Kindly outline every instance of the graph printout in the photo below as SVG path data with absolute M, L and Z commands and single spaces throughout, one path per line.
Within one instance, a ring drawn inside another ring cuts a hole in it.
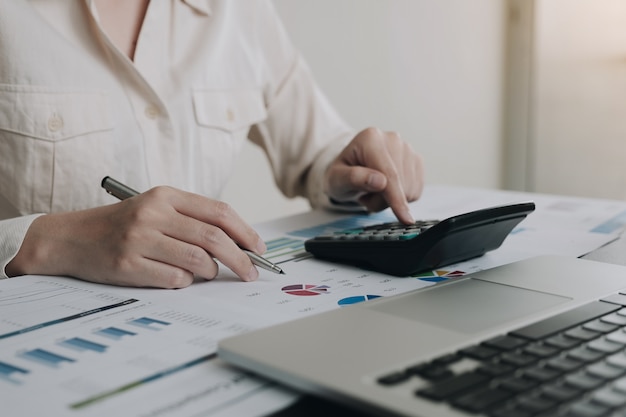
M 2 281 L 0 288 L 0 400 L 4 415 L 140 416 L 145 415 L 181 416 L 198 414 L 219 416 L 228 414 L 255 415 L 289 404 L 296 397 L 290 392 L 276 388 L 273 384 L 227 367 L 215 355 L 217 341 L 224 337 L 252 329 L 264 324 L 257 314 L 243 308 L 233 308 L 218 301 L 206 302 L 174 291 L 164 292 L 113 288 L 60 277 L 28 277 Z

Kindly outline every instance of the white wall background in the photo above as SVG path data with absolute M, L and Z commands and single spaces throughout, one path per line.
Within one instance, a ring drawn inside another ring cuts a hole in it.
M 536 0 L 535 5 L 534 43 L 532 73 L 529 147 L 531 154 L 529 172 L 529 189 L 534 191 L 619 199 L 626 199 L 626 0 Z
M 373 125 L 389 130 L 396 130 L 424 156 L 427 183 L 445 183 L 496 188 L 501 186 L 502 170 L 501 164 L 503 123 L 506 3 L 501 0 L 273 0 L 294 42 L 302 51 L 323 89 L 347 121 L 358 129 Z M 222 195 L 250 224 L 308 209 L 308 203 L 301 199 L 286 200 L 276 189 L 261 151 L 249 144 L 245 149 L 236 174 Z

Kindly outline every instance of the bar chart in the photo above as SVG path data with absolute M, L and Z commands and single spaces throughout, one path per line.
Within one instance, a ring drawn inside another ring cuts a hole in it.
M 171 325 L 171 323 L 161 320 L 155 319 L 148 317 L 140 317 L 142 318 L 133 319 L 128 322 L 128 324 L 139 327 L 144 329 L 148 329 L 154 331 L 158 331 L 163 329 L 163 327 Z
M 59 367 L 62 363 L 66 362 L 71 363 L 76 361 L 75 359 L 42 349 L 39 348 L 19 353 L 19 356 L 31 361 L 51 367 Z
M 156 305 L 153 300 L 129 296 L 134 291 L 101 286 L 103 292 L 98 293 L 98 287 L 87 285 L 88 290 L 79 288 L 70 279 L 54 278 L 23 277 L 12 285 L 24 289 L 24 296 L 15 296 L 10 289 L 0 293 L 0 314 L 7 312 L 0 319 L 0 386 L 4 406 L 11 410 L 24 410 L 24 404 L 36 406 L 29 397 L 34 392 L 47 398 L 48 403 L 56 404 L 56 415 L 65 415 L 58 410 L 80 410 L 82 416 L 101 415 L 98 410 L 126 401 L 130 393 L 156 389 L 171 378 L 183 378 L 201 373 L 214 360 L 217 341 L 227 336 L 259 327 L 265 321 L 256 313 L 231 307 L 228 302 L 196 303 L 189 305 L 174 293 L 159 293 L 154 295 L 163 302 Z M 218 387 L 224 393 L 238 385 L 239 377 L 225 385 L 220 382 L 206 381 L 207 387 Z M 28 315 L 27 319 L 11 317 L 15 310 Z
M 0 379 L 15 384 L 20 384 L 21 380 L 14 377 L 18 375 L 28 374 L 30 371 L 26 369 L 15 366 L 4 362 L 0 362 Z
M 106 352 L 108 346 L 103 344 L 94 342 L 83 338 L 78 337 L 74 337 L 61 342 L 60 344 L 71 349 L 75 349 L 79 351 L 92 351 L 102 353 Z
M 115 327 L 106 327 L 106 328 L 95 330 L 95 333 L 100 335 L 104 337 L 116 340 L 119 340 L 126 336 L 133 336 L 137 335 L 137 333 Z
M 26 283 L 15 289 L 11 289 L 0 293 L 0 340 L 11 338 L 47 327 L 55 326 L 75 320 L 79 320 L 89 315 L 95 315 L 99 313 L 124 307 L 138 301 L 137 299 L 122 297 L 104 292 L 100 293 L 79 288 L 73 285 L 40 280 Z

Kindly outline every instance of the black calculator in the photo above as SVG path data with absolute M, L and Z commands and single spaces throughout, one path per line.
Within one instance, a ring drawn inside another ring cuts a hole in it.
M 305 249 L 317 258 L 356 265 L 364 268 L 398 276 L 408 276 L 477 257 L 498 248 L 513 229 L 529 214 L 536 208 L 533 202 L 520 203 L 487 208 L 455 216 L 442 220 L 421 220 L 409 225 L 397 222 L 384 223 L 360 228 L 346 230 L 317 236 L 305 242 Z

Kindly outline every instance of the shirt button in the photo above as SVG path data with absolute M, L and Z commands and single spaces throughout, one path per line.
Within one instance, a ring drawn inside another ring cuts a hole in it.
M 48 122 L 48 127 L 49 131 L 54 132 L 59 131 L 63 126 L 63 119 L 59 116 L 56 114 L 54 114 L 49 117 Z
M 233 122 L 235 119 L 235 115 L 233 110 L 229 108 L 226 112 L 226 117 L 229 122 Z
M 159 109 L 152 105 L 145 107 L 145 113 L 148 118 L 153 120 L 157 118 L 159 114 Z

